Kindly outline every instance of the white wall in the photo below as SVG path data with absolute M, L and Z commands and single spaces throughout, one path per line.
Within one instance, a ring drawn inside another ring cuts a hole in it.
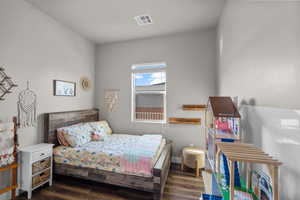
M 258 105 L 265 106 L 271 106 L 287 108 L 300 108 L 300 93 L 298 93 L 300 82 L 300 21 L 300 2 L 283 1 L 279 2 L 273 1 L 251 1 L 229 0 L 226 5 L 220 21 L 218 42 L 220 55 L 219 74 L 219 87 L 220 95 L 229 95 L 233 96 L 237 95 L 248 103 L 252 99 Z
M 200 112 L 185 112 L 181 110 L 182 104 L 205 104 L 209 95 L 216 95 L 216 34 L 214 29 L 211 29 L 155 38 L 101 45 L 97 47 L 96 60 L 96 83 L 97 87 L 96 94 L 96 104 L 101 110 L 101 117 L 109 120 L 114 131 L 119 132 L 132 132 L 137 133 L 141 132 L 148 133 L 161 133 L 170 139 L 174 141 L 174 151 L 177 156 L 182 146 L 192 144 L 204 146 L 204 139 L 203 132 L 199 126 L 182 125 L 131 123 L 131 65 L 140 63 L 155 62 L 167 62 L 167 117 L 199 117 L 204 114 Z M 105 112 L 104 97 L 104 89 L 120 89 L 120 101 L 118 107 L 114 112 L 110 113 Z
M 17 94 L 26 87 L 26 81 L 29 80 L 32 89 L 37 93 L 38 103 L 38 123 L 37 128 L 32 128 L 20 129 L 18 132 L 21 146 L 41 142 L 43 137 L 43 125 L 42 114 L 48 112 L 93 108 L 94 102 L 94 91 L 84 92 L 78 86 L 77 93 L 77 97 L 53 97 L 53 80 L 58 79 L 79 82 L 81 76 L 86 76 L 94 81 L 94 63 L 95 57 L 93 44 L 74 33 L 44 14 L 34 8 L 29 4 L 22 0 L 0 0 L 0 66 L 4 66 L 8 75 L 12 77 L 19 86 L 13 93 L 8 96 L 5 101 L 0 101 L 0 120 L 6 121 L 17 115 Z
M 229 0 L 226 5 L 220 21 L 218 34 L 219 58 L 219 95 L 239 96 L 243 104 L 251 104 L 241 106 L 241 110 L 243 114 L 243 128 L 246 141 L 252 142 L 256 145 L 261 147 L 268 153 L 283 162 L 280 173 L 280 185 L 281 199 L 288 200 L 294 200 L 299 199 L 300 193 L 298 189 L 300 173 L 299 166 L 300 143 L 299 132 L 299 110 L 293 110 L 300 107 L 299 79 L 300 73 L 300 2 L 249 1 Z

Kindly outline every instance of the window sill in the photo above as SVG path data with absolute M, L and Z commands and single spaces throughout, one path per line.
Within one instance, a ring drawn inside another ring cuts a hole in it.
M 135 123 L 142 123 L 157 124 L 165 124 L 168 122 L 164 121 L 158 121 L 144 120 L 133 120 L 130 122 Z

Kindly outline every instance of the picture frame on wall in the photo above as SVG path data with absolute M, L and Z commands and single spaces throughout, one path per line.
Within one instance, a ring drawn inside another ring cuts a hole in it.
M 76 84 L 75 82 L 59 80 L 54 80 L 53 83 L 54 92 L 54 96 L 62 96 L 75 97 L 76 95 Z

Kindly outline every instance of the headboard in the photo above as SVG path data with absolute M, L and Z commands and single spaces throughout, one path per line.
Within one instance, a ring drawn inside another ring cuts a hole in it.
M 58 142 L 56 134 L 56 130 L 59 128 L 76 124 L 81 122 L 85 122 L 98 121 L 99 119 L 99 110 L 97 109 L 91 109 L 87 110 L 83 110 L 73 111 L 62 112 L 48 113 L 44 114 L 44 135 L 45 139 L 44 139 L 46 143 L 51 143 L 56 145 L 59 143 Z

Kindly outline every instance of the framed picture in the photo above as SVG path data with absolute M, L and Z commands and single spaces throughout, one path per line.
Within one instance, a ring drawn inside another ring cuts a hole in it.
M 75 97 L 76 95 L 76 84 L 77 83 L 73 82 L 58 80 L 54 80 L 54 96 L 66 96 Z

